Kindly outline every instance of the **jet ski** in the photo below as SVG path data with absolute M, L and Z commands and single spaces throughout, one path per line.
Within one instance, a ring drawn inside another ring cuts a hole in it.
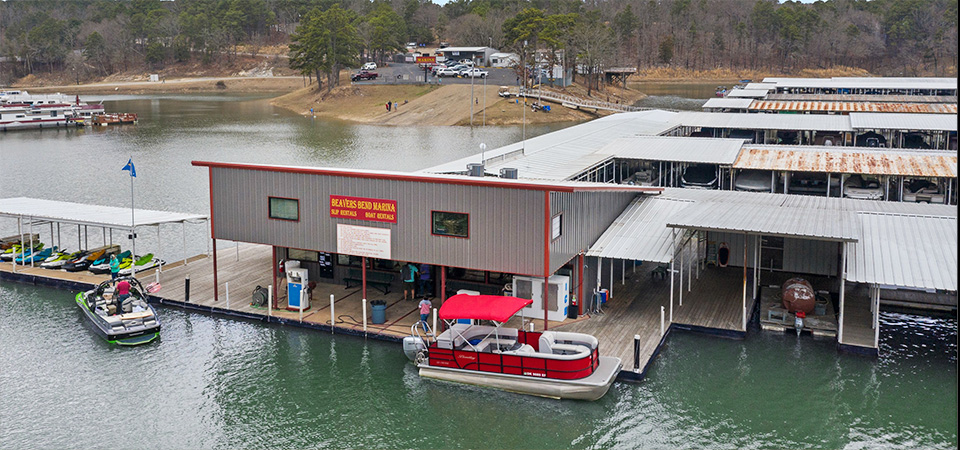
M 89 252 L 80 250 L 71 253 L 63 251 L 48 258 L 39 266 L 43 268 L 55 270 L 63 268 L 64 265 L 73 260 L 79 259 L 89 254 Z
M 139 258 L 131 265 L 121 266 L 120 275 L 128 275 L 157 267 L 165 264 L 165 261 L 155 257 L 153 253 L 149 253 Z
M 29 243 L 25 244 L 16 244 L 7 250 L 2 254 L 0 254 L 0 260 L 8 261 L 12 261 L 17 257 L 30 255 L 34 251 L 38 251 L 42 249 L 44 245 L 42 242 L 36 241 L 32 249 L 29 247 Z
M 106 255 L 118 253 L 120 249 L 119 245 L 108 245 L 89 250 L 89 254 L 70 261 L 63 265 L 63 269 L 69 272 L 77 272 L 85 270 L 96 261 L 102 259 Z
M 88 269 L 91 273 L 98 274 L 106 274 L 111 272 L 110 262 L 111 260 L 111 255 L 105 255 L 100 259 L 93 262 Z M 122 265 L 125 259 L 131 258 L 131 251 L 128 250 L 116 256 Z
M 48 248 L 37 251 L 29 252 L 23 255 L 18 255 L 15 260 L 17 264 L 32 264 L 30 263 L 38 264 L 43 261 L 47 258 L 51 256 L 56 249 L 56 247 Z

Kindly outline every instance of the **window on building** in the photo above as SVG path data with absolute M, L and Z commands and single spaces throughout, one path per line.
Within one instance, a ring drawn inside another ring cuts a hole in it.
M 552 217 L 551 224 L 551 240 L 555 240 L 559 238 L 562 234 L 562 218 L 563 214 L 561 213 Z
M 432 211 L 432 233 L 436 235 L 448 236 L 465 238 L 469 238 L 469 214 L 461 213 L 438 211 Z
M 269 217 L 273 219 L 299 221 L 299 200 L 297 199 L 274 197 L 269 197 Z

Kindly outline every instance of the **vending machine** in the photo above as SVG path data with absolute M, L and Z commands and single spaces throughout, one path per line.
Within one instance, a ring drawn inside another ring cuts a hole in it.
M 287 284 L 288 304 L 287 309 L 293 311 L 306 310 L 310 308 L 309 295 L 305 289 L 309 284 L 309 278 L 308 269 L 300 267 L 300 262 L 295 260 L 290 260 L 285 263 L 285 268 L 287 280 Z

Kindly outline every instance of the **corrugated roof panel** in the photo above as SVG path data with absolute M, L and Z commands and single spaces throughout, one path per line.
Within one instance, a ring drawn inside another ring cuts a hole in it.
M 854 226 L 853 212 L 836 209 L 810 208 L 779 205 L 759 204 L 739 204 L 734 207 L 723 201 L 706 201 L 697 203 L 686 208 L 682 212 L 671 217 L 667 222 L 668 227 L 700 229 L 806 238 L 839 241 L 856 241 L 860 235 Z
M 692 162 L 730 165 L 735 161 L 740 150 L 745 141 L 740 139 L 724 139 L 685 137 L 647 136 L 637 136 L 617 139 L 598 150 L 597 154 L 607 155 L 621 159 L 630 159 L 660 161 Z
M 894 214 L 860 213 L 858 217 L 862 231 L 860 242 L 847 245 L 847 279 L 856 282 L 889 285 L 911 288 L 957 291 L 957 217 L 904 215 Z
M 0 199 L 0 216 L 19 217 L 29 217 L 35 219 L 45 219 L 65 223 L 93 225 L 117 228 L 129 228 L 131 224 L 131 212 L 130 208 L 95 205 L 22 197 Z M 163 223 L 170 223 L 207 220 L 207 216 L 203 215 L 142 209 L 135 209 L 136 226 L 157 225 Z
M 733 98 L 726 97 L 722 98 L 712 98 L 706 101 L 702 107 L 703 109 L 714 108 L 746 109 L 755 101 L 751 98 Z
M 621 137 L 641 135 L 658 135 L 675 127 L 676 113 L 659 110 L 618 113 L 542 135 L 485 152 L 484 159 L 488 171 L 505 167 L 513 168 L 523 163 L 524 159 L 542 152 L 539 158 L 551 159 L 546 155 L 555 152 L 571 152 L 566 159 L 573 162 L 577 159 L 573 154 L 586 156 L 616 139 Z M 442 173 L 465 173 L 467 164 L 479 162 L 481 153 L 473 155 L 419 171 L 421 172 Z M 553 169 L 538 169 L 531 164 L 527 164 L 533 171 L 519 171 L 519 177 L 524 178 L 567 179 L 551 173 Z M 583 170 L 588 167 L 570 166 L 566 172 Z
M 691 201 L 645 196 L 635 199 L 588 250 L 585 255 L 608 258 L 669 263 L 672 258 L 674 230 L 666 226 L 667 219 L 686 207 L 695 204 Z
M 851 89 L 924 89 L 957 90 L 957 78 L 897 77 L 848 77 L 816 78 L 769 77 L 763 79 L 763 83 L 775 83 L 778 89 L 785 88 L 802 88 Z
M 850 116 L 842 115 L 814 115 L 792 114 L 741 114 L 698 112 L 685 111 L 677 114 L 677 123 L 683 126 L 737 129 L 768 130 L 826 131 L 855 131 L 850 125 Z
M 726 96 L 732 98 L 762 98 L 766 96 L 769 91 L 766 89 L 743 89 L 735 88 L 727 93 Z
M 900 113 L 916 114 L 920 113 L 933 114 L 957 114 L 957 104 L 911 103 L 868 102 L 805 101 L 757 100 L 752 102 L 748 109 L 755 111 L 803 111 L 836 112 L 848 113 L 857 112 Z
M 916 151 L 903 149 L 887 150 L 850 147 L 820 146 L 763 146 L 747 144 L 743 148 L 733 164 L 733 168 L 748 169 L 857 174 L 918 176 L 927 177 L 957 177 L 958 154 L 954 151 Z
M 957 96 L 906 95 L 892 94 L 888 95 L 868 94 L 802 94 L 780 93 L 769 93 L 764 100 L 777 101 L 815 101 L 838 102 L 874 102 L 897 103 L 920 103 L 953 104 L 957 104 Z
M 914 131 L 957 131 L 957 114 L 922 114 L 890 113 L 849 113 L 850 125 L 857 130 L 868 130 L 872 129 Z

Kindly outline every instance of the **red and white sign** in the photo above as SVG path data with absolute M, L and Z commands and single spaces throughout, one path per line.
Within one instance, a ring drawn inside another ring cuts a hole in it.
M 397 202 L 393 200 L 376 199 L 331 195 L 330 198 L 330 216 L 334 218 L 342 218 L 382 222 L 397 223 Z
M 391 259 L 391 230 L 386 228 L 376 228 L 342 224 L 337 224 L 337 253 L 365 257 L 369 257 L 383 259 Z

